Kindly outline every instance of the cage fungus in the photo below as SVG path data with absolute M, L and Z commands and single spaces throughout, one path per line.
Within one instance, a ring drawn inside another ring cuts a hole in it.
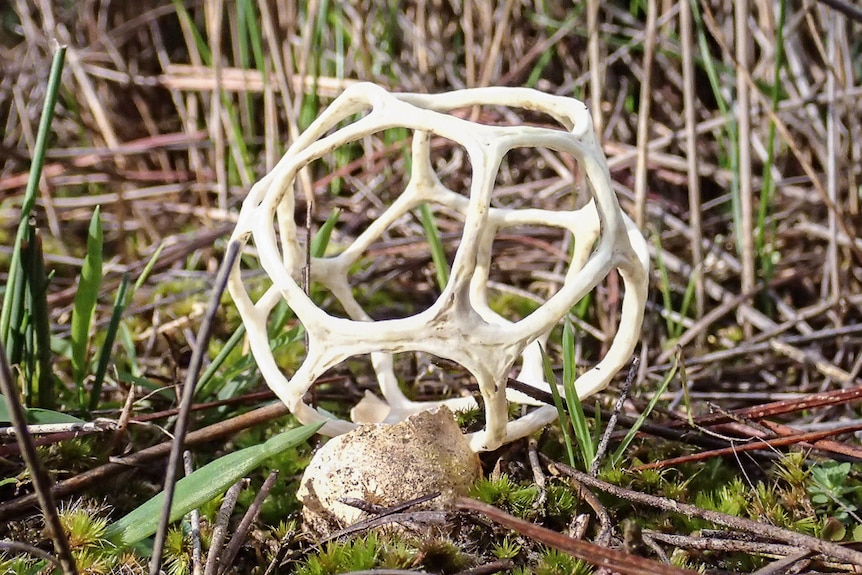
M 429 401 L 410 401 L 399 387 L 392 355 L 404 352 L 424 352 L 454 361 L 476 378 L 486 411 L 484 428 L 467 436 L 472 451 L 491 450 L 535 431 L 556 418 L 556 408 L 546 405 L 533 407 L 524 415 L 509 421 L 508 401 L 536 405 L 527 396 L 507 389 L 507 381 L 518 363 L 517 379 L 546 391 L 539 345 L 580 300 L 617 268 L 625 286 L 618 329 L 603 358 L 575 381 L 581 399 L 602 390 L 629 359 L 639 338 L 647 292 L 648 251 L 644 238 L 631 220 L 622 212 L 612 188 L 606 159 L 597 141 L 588 109 L 582 102 L 523 88 L 476 88 L 440 94 L 391 93 L 376 85 L 361 82 L 348 87 L 292 144 L 273 170 L 254 185 L 243 205 L 232 239 L 254 247 L 245 257 L 256 257 L 272 284 L 254 301 L 237 262 L 228 285 L 244 323 L 253 355 L 268 385 L 302 423 L 325 421 L 320 433 L 335 436 L 364 423 L 394 423 L 423 410 L 443 405 L 455 410 L 477 405 L 471 396 Z M 409 176 L 405 190 L 340 253 L 310 259 L 311 280 L 326 287 L 347 315 L 339 318 L 316 305 L 302 287 L 301 277 L 306 263 L 305 233 L 295 223 L 300 170 L 334 150 L 395 126 L 412 133 Z M 445 287 L 431 307 L 408 317 L 374 321 L 358 301 L 348 275 L 364 253 L 396 220 L 423 204 L 441 207 L 462 217 L 463 227 Z M 535 225 L 567 230 L 575 240 L 561 288 L 530 314 L 512 322 L 491 309 L 488 299 L 489 272 L 493 262 L 492 242 L 502 229 Z M 592 201 L 577 209 L 557 211 L 543 209 L 491 206 L 496 178 L 503 157 L 514 148 L 544 148 L 572 155 L 583 175 Z M 328 370 L 350 358 L 369 354 L 380 393 L 369 393 L 352 408 L 350 422 L 308 404 L 305 397 L 311 386 Z M 307 332 L 307 354 L 298 369 L 289 374 L 275 361 L 266 324 L 277 303 L 284 300 Z M 439 136 L 455 142 L 465 149 L 471 170 L 468 192 L 461 194 L 445 186 L 432 164 L 431 141 Z M 474 106 L 497 106 L 543 113 L 558 122 L 559 128 L 528 125 L 487 125 L 451 112 Z

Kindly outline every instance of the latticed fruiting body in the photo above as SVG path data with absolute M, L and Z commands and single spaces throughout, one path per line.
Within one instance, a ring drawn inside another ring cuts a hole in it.
M 533 432 L 557 417 L 554 407 L 542 406 L 513 421 L 508 421 L 506 382 L 515 363 L 521 358 L 520 380 L 545 390 L 538 344 L 582 298 L 616 267 L 626 287 L 618 330 L 604 358 L 575 382 L 582 398 L 602 390 L 631 356 L 640 332 L 646 298 L 648 254 L 643 236 L 622 212 L 612 189 L 606 160 L 596 140 L 589 113 L 582 102 L 522 88 L 480 88 L 433 95 L 393 94 L 375 85 L 362 83 L 348 87 L 290 147 L 276 168 L 254 185 L 243 205 L 232 239 L 246 244 L 251 238 L 260 262 L 273 285 L 254 303 L 236 265 L 228 285 L 247 329 L 252 352 L 268 385 L 303 423 L 326 421 L 321 433 L 332 435 L 350 430 L 358 423 L 400 421 L 410 414 L 444 403 L 455 410 L 475 404 L 471 397 L 429 402 L 413 402 L 403 395 L 394 372 L 392 354 L 411 351 L 426 352 L 459 363 L 476 378 L 485 404 L 485 429 L 468 437 L 474 451 L 489 450 Z M 330 290 L 349 318 L 336 317 L 317 307 L 301 288 L 300 279 L 306 259 L 294 218 L 296 180 L 301 169 L 339 147 L 392 127 L 406 127 L 413 135 L 409 183 L 396 200 L 345 249 L 333 257 L 311 258 L 311 278 Z M 442 206 L 463 216 L 463 233 L 452 263 L 448 284 L 434 304 L 424 311 L 405 318 L 373 321 L 356 300 L 348 282 L 349 270 L 394 221 L 424 203 Z M 494 238 L 501 229 L 528 225 L 547 226 L 570 231 L 575 245 L 562 287 L 533 313 L 513 323 L 491 310 L 486 293 Z M 496 176 L 503 156 L 512 149 L 541 147 L 573 155 L 586 178 L 593 200 L 581 209 L 565 211 L 490 207 Z M 369 394 L 352 409 L 352 423 L 311 407 L 302 398 L 324 372 L 349 358 L 366 354 L 370 354 L 383 398 Z M 267 317 L 283 298 L 307 331 L 307 357 L 291 376 L 285 374 L 272 355 L 266 329 Z M 468 197 L 443 185 L 431 164 L 431 139 L 437 135 L 458 143 L 466 150 L 472 170 Z M 504 106 L 542 112 L 557 120 L 562 128 L 485 125 L 454 116 L 447 111 L 476 105 Z M 531 403 L 524 395 L 509 392 L 509 400 Z

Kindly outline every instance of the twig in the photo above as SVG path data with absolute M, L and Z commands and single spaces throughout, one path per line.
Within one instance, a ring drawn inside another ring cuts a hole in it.
M 180 408 L 165 477 L 164 494 L 164 503 L 161 513 L 159 526 L 154 539 L 150 569 L 150 575 L 159 575 L 163 551 L 168 528 L 175 487 L 175 480 L 180 463 L 187 433 L 190 409 L 193 403 L 196 384 L 207 350 L 214 320 L 220 306 L 221 297 L 226 287 L 229 274 L 239 253 L 239 242 L 230 242 L 220 267 L 206 312 L 198 332 L 196 342 L 186 375 Z
M 359 508 L 368 513 L 373 513 L 378 516 L 354 524 L 338 531 L 332 533 L 318 543 L 319 545 L 361 531 L 389 523 L 405 521 L 441 522 L 444 516 L 444 512 L 435 510 L 403 513 L 408 509 L 439 497 L 440 493 L 431 493 L 385 508 L 360 500 L 352 498 L 346 498 L 339 500 L 343 503 Z
M 544 514 L 547 497 L 547 493 L 545 476 L 542 470 L 538 457 L 537 444 L 537 440 L 531 437 L 528 442 L 528 458 L 533 474 L 534 483 L 539 488 L 539 493 L 533 505 L 534 509 L 538 510 L 540 513 Z
M 596 0 L 588 0 L 587 5 L 588 58 L 589 64 L 589 85 L 591 101 L 591 107 L 594 129 L 600 140 L 604 140 L 603 136 L 604 126 L 602 112 L 602 100 L 603 86 L 602 81 L 604 77 L 601 56 L 599 22 L 599 14 L 600 2 Z
M 503 41 L 510 39 L 510 26 L 509 21 L 514 5 L 514 0 L 506 0 L 505 4 L 498 10 L 493 19 L 495 26 L 494 34 L 489 44 L 484 45 L 483 61 L 478 81 L 478 87 L 485 87 L 490 85 L 500 54 L 500 49 Z M 474 115 L 479 109 L 477 106 L 474 110 Z
M 241 479 L 234 484 L 227 492 L 223 500 L 218 513 L 215 524 L 208 553 L 204 575 L 215 575 L 222 555 L 223 548 L 227 533 L 229 520 L 235 506 L 240 493 L 247 484 L 247 479 Z
M 271 575 L 275 570 L 283 561 L 288 549 L 287 548 L 288 543 L 294 539 L 291 535 L 287 535 L 280 540 L 278 549 L 270 561 L 263 575 Z
M 651 123 L 652 77 L 652 68 L 655 56 L 657 29 L 657 13 L 659 9 L 656 0 L 647 0 L 647 19 L 645 29 L 643 68 L 641 80 L 639 109 L 637 116 L 637 160 L 635 172 L 635 198 L 634 219 L 638 227 L 643 229 L 645 222 L 646 210 L 649 128 Z
M 827 149 L 826 168 L 826 192 L 833 203 L 838 202 L 838 176 L 837 159 L 840 153 L 839 129 L 835 126 L 840 122 L 835 96 L 838 71 L 831 64 L 826 71 L 826 89 L 828 100 L 826 107 L 826 143 Z M 838 302 L 841 295 L 839 252 L 837 219 L 838 215 L 835 211 L 829 211 L 827 220 L 830 234 L 825 265 L 822 282 L 823 288 L 828 284 L 828 289 L 821 289 L 821 294 L 825 296 L 828 290 L 831 301 Z M 847 25 L 844 19 L 833 10 L 827 15 L 826 28 L 828 57 L 830 62 L 838 62 L 840 58 L 840 49 L 836 41 L 837 28 Z
M 669 564 L 670 563 L 670 559 L 665 551 L 657 541 L 652 537 L 648 534 L 644 533 L 640 533 L 640 537 L 643 544 L 647 546 L 650 549 L 660 558 L 662 562 Z
M 353 498 L 344 498 L 340 499 L 341 502 L 360 509 L 364 511 L 381 517 L 401 512 L 426 502 L 433 500 L 440 496 L 440 492 L 436 492 L 420 496 L 416 498 L 387 507 L 378 505 L 364 500 Z
M 680 441 L 680 432 L 675 422 L 669 425 L 662 425 L 647 421 L 643 421 L 639 431 L 674 441 Z M 517 390 L 532 398 L 553 406 L 553 400 L 551 394 L 510 378 L 507 383 L 508 388 Z M 685 439 L 691 444 L 712 448 L 724 447 L 728 443 L 708 436 L 694 436 Z M 595 417 L 597 413 L 601 413 L 603 419 L 609 417 L 607 412 L 603 410 L 597 412 L 594 406 L 585 403 L 581 406 L 588 417 Z M 630 428 L 637 422 L 636 418 L 624 415 L 619 415 L 616 422 Z M 680 422 L 680 426 L 687 425 L 687 422 Z
M 226 399 L 197 403 L 193 405 L 192 411 L 199 411 L 211 409 L 218 407 L 233 406 L 270 400 L 276 398 L 275 394 L 268 390 L 259 392 L 250 393 Z M 132 423 L 143 423 L 160 419 L 165 419 L 175 416 L 179 412 L 179 408 L 173 408 L 156 412 L 146 413 L 142 413 L 132 418 Z
M 131 417 L 135 399 L 135 387 L 130 385 L 128 391 L 124 404 L 117 422 L 117 427 L 105 452 L 109 454 L 116 452 L 128 427 Z
M 856 565 L 862 565 L 862 553 L 842 546 L 775 526 L 700 508 L 693 505 L 686 504 L 662 497 L 654 496 L 619 487 L 596 478 L 563 464 L 542 456 L 549 467 L 553 466 L 562 473 L 592 487 L 626 500 L 701 519 L 741 531 L 754 533 L 787 543 L 791 545 L 810 549 L 839 560 Z
M 780 556 L 795 555 L 804 550 L 807 555 L 811 552 L 807 550 L 796 546 L 771 543 L 766 542 L 723 538 L 714 538 L 702 536 L 690 536 L 664 533 L 653 531 L 646 531 L 647 535 L 656 540 L 676 546 L 692 549 L 718 551 Z
M 214 146 L 214 153 L 211 166 L 216 173 L 216 186 L 219 208 L 223 210 L 228 209 L 227 147 L 222 118 L 223 109 L 222 66 L 222 24 L 224 17 L 224 0 L 206 0 L 204 4 L 204 17 L 208 43 L 211 48 L 211 59 L 215 82 L 215 86 L 210 95 L 210 116 L 207 123 Z
M 734 348 L 710 353 L 687 359 L 685 365 L 689 367 L 696 365 L 713 365 L 721 361 L 767 351 L 772 347 L 768 341 L 752 344 L 743 344 Z M 830 340 L 844 336 L 858 335 L 862 330 L 862 324 L 853 324 L 834 328 L 821 330 L 810 334 L 784 337 L 777 340 L 789 344 L 802 344 L 814 342 L 820 340 Z M 650 365 L 649 371 L 654 372 L 664 372 L 672 366 L 668 363 Z
M 191 534 L 192 544 L 192 575 L 201 575 L 203 571 L 202 566 L 202 559 L 203 551 L 201 538 L 200 521 L 200 513 L 198 509 L 193 509 L 190 513 Z M 183 454 L 184 471 L 186 476 L 190 476 L 194 470 L 191 453 L 187 449 Z
M 862 7 L 849 2 L 845 2 L 844 0 L 817 0 L 820 2 L 842 13 L 848 17 L 858 22 L 862 22 Z
M 862 459 L 862 447 L 857 446 L 846 442 L 827 440 L 814 441 L 811 445 L 815 450 L 826 451 L 851 457 L 858 459 Z M 801 433 L 800 431 L 791 427 L 768 420 L 764 420 L 761 425 L 776 435 L 784 436 L 788 436 Z
M 853 379 L 851 374 L 823 358 L 819 353 L 812 351 L 805 351 L 783 342 L 777 339 L 771 339 L 769 342 L 771 348 L 775 351 L 790 358 L 794 361 L 803 365 L 807 364 L 811 364 L 822 374 L 826 377 L 832 379 L 841 384 L 845 384 Z
M 106 431 L 113 431 L 118 429 L 118 425 L 115 421 L 106 419 L 98 419 L 92 422 L 49 424 L 44 424 L 25 426 L 30 435 L 44 435 L 58 433 L 88 433 Z M 16 437 L 19 434 L 14 426 L 12 427 L 0 427 L 0 436 Z
M 807 557 L 811 554 L 807 549 L 797 554 L 788 556 L 767 565 L 752 573 L 752 575 L 794 575 L 800 572 L 807 567 L 810 561 Z
M 63 567 L 59 559 L 39 548 L 25 543 L 13 541 L 0 540 L 0 550 L 21 553 L 25 553 L 47 561 L 62 569 Z
M 0 390 L 5 397 L 10 417 L 16 432 L 17 440 L 21 448 L 24 460 L 29 470 L 33 486 L 45 519 L 46 525 L 54 544 L 55 550 L 64 573 L 68 575 L 77 575 L 78 571 L 64 529 L 63 529 L 51 489 L 51 480 L 40 459 L 32 438 L 27 429 L 25 412 L 19 398 L 19 390 L 15 382 L 8 362 L 6 349 L 0 341 Z
M 810 394 L 800 399 L 785 400 L 734 410 L 731 413 L 738 417 L 755 420 L 822 407 L 845 404 L 862 398 L 862 385 L 849 389 L 842 389 Z M 702 427 L 712 426 L 731 421 L 728 417 L 721 414 L 710 414 L 695 419 L 695 424 Z M 681 427 L 688 426 L 688 421 L 670 422 L 667 427 Z
M 699 160 L 697 146 L 695 73 L 693 51 L 694 53 L 693 27 L 691 5 L 683 0 L 680 4 L 680 45 L 682 53 L 683 94 L 685 127 L 685 138 L 689 199 L 689 221 L 691 228 L 691 262 L 694 273 L 695 290 L 694 294 L 696 319 L 700 320 L 704 318 L 704 296 L 703 241 L 702 206 L 698 166 Z M 697 338 L 700 347 L 705 340 L 705 335 L 699 331 Z
M 751 292 L 756 286 L 754 231 L 754 198 L 752 176 L 751 141 L 751 105 L 750 86 L 744 81 L 750 62 L 750 33 L 748 23 L 749 13 L 749 0 L 734 0 L 734 39 L 736 62 L 736 82 L 737 148 L 739 222 L 736 229 L 738 245 L 742 262 L 741 292 L 746 293 Z M 743 332 L 746 338 L 751 338 L 753 334 L 753 325 L 743 318 Z
M 383 515 L 358 522 L 350 526 L 335 532 L 322 539 L 319 543 L 321 545 L 331 541 L 370 529 L 392 523 L 397 523 L 401 524 L 408 523 L 445 524 L 446 516 L 445 512 L 437 510 L 428 510 L 426 511 L 417 511 L 393 513 Z
M 227 571 L 232 565 L 238 554 L 252 524 L 257 518 L 260 512 L 262 505 L 272 488 L 278 476 L 278 470 L 272 470 L 269 474 L 236 529 L 220 561 L 218 573 L 221 575 Z
M 639 368 L 640 362 L 639 357 L 634 356 L 628 373 L 605 429 L 604 433 L 596 450 L 596 454 L 589 471 L 591 475 L 597 476 L 600 464 L 606 453 L 612 433 L 615 429 L 617 423 L 621 412 Z
M 246 394 L 232 398 L 216 401 L 197 403 L 192 407 L 192 411 L 198 411 L 226 405 L 234 405 L 251 403 L 274 398 L 274 393 L 267 391 Z M 155 420 L 167 418 L 177 414 L 179 409 L 175 408 L 158 412 L 142 414 L 129 419 L 133 423 L 144 423 Z M 74 438 L 76 433 L 58 433 L 35 440 L 37 446 L 52 444 Z M 6 457 L 20 453 L 17 443 L 0 445 L 0 457 Z M 123 418 L 128 416 L 126 409 L 131 409 L 132 393 L 127 399 L 127 403 L 118 421 L 120 427 L 117 431 L 117 437 L 127 427 L 128 421 L 124 426 Z M 120 439 L 115 438 L 106 452 L 110 453 L 115 451 Z
M 651 575 L 657 573 L 668 575 L 691 575 L 697 572 L 659 563 L 650 559 L 628 554 L 621 551 L 574 539 L 552 530 L 531 523 L 508 514 L 492 506 L 473 499 L 461 497 L 456 500 L 456 508 L 484 515 L 507 528 L 594 565 L 610 568 L 623 575 Z
M 578 494 L 593 510 L 599 522 L 599 528 L 594 542 L 604 547 L 608 547 L 611 541 L 612 533 L 612 526 L 610 516 L 604 506 L 594 494 L 582 484 L 572 478 L 568 478 L 571 483 L 573 483 Z
M 107 477 L 131 470 L 138 466 L 167 455 L 171 449 L 171 442 L 164 442 L 121 458 L 113 458 L 111 462 L 79 474 L 74 477 L 55 484 L 52 489 L 53 496 L 58 497 L 77 492 Z M 189 433 L 185 443 L 187 447 L 211 442 L 258 424 L 286 415 L 290 412 L 283 403 L 278 402 Z M 34 493 L 0 504 L 0 521 L 6 520 L 27 510 L 38 502 L 37 497 Z
M 771 106 L 767 105 L 762 108 L 779 133 L 813 186 L 820 199 L 824 203 L 828 210 L 836 214 L 835 221 L 842 233 L 849 237 L 856 237 L 839 211 L 839 209 L 829 196 L 817 173 L 807 155 L 800 147 L 797 139 L 793 137 L 786 123 L 772 110 Z M 747 89 L 744 93 L 748 95 L 748 88 L 757 99 L 763 99 L 752 77 L 746 68 L 737 62 L 737 85 L 746 84 Z M 852 242 L 849 247 L 855 258 L 857 263 L 862 263 L 862 251 Z M 717 34 L 714 38 L 722 50 L 729 53 L 725 41 Z M 741 108 L 743 104 L 740 99 L 739 107 Z M 743 138 L 740 130 L 740 140 Z M 749 14 L 746 9 L 745 16 Z
M 828 437 L 844 433 L 853 433 L 862 430 L 862 424 L 856 424 L 835 429 L 789 435 L 771 439 L 756 439 L 741 445 L 731 445 L 730 447 L 692 454 L 636 466 L 634 470 L 659 469 L 693 461 L 697 461 L 763 449 L 772 449 L 785 446 L 813 442 Z

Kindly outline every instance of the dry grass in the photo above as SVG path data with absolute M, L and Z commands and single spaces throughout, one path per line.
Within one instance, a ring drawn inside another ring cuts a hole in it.
M 15 222 L 54 37 L 69 45 L 69 56 L 42 195 L 40 217 L 51 247 L 50 260 L 62 272 L 53 287 L 60 289 L 80 253 L 79 238 L 95 205 L 102 205 L 114 274 L 144 260 L 161 241 L 186 247 L 211 272 L 213 252 L 188 243 L 204 230 L 225 231 L 250 183 L 270 167 L 302 124 L 351 80 L 372 80 L 397 90 L 430 92 L 479 85 L 533 85 L 548 92 L 585 97 L 596 113 L 620 198 L 661 251 L 668 284 L 654 271 L 654 300 L 645 333 L 649 372 L 661 374 L 677 334 L 685 357 L 781 337 L 806 336 L 803 362 L 783 348 L 746 355 L 743 367 L 688 371 L 695 390 L 763 392 L 807 391 L 852 383 L 862 364 L 852 326 L 858 317 L 860 249 L 854 231 L 859 218 L 860 172 L 859 24 L 828 7 L 814 3 L 788 7 L 776 105 L 771 103 L 776 67 L 777 13 L 758 3 L 745 22 L 748 61 L 735 66 L 738 47 L 729 4 L 703 4 L 692 28 L 687 3 L 646 5 L 657 10 L 657 25 L 644 30 L 647 14 L 611 4 L 600 8 L 597 60 L 589 58 L 585 6 L 569 10 L 525 2 L 451 4 L 422 1 L 395 9 L 374 1 L 328 7 L 328 24 L 321 27 L 314 1 L 305 10 L 270 2 L 256 12 L 262 60 L 258 60 L 253 40 L 241 33 L 235 3 L 190 4 L 187 21 L 166 1 L 117 7 L 20 2 L 5 13 L 0 98 L 4 131 L 1 187 L 7 200 L 0 213 L 8 228 Z M 561 174 L 538 171 L 517 157 L 521 170 L 507 181 L 522 203 L 554 199 L 523 180 L 542 183 Z M 351 177 L 367 181 L 380 174 L 381 161 L 354 164 Z M 218 43 L 211 41 L 208 5 L 226 14 Z M 324 181 L 317 185 L 319 220 L 328 215 Z M 738 107 L 736 81 L 750 90 L 750 106 Z M 691 278 L 695 289 L 685 318 L 678 315 Z M 375 200 L 345 198 L 335 201 L 356 210 Z M 733 150 L 745 124 L 751 125 L 748 144 Z M 592 101 L 593 83 L 600 83 L 601 103 Z M 842 370 L 826 374 L 818 366 L 824 362 Z M 711 89 L 707 69 L 714 68 L 717 92 Z M 205 65 L 218 49 L 222 65 Z M 673 322 L 683 325 L 679 333 L 667 334 Z M 223 99 L 211 97 L 216 85 L 224 91 Z M 697 40 L 710 49 L 708 64 Z M 521 268 L 517 260 L 503 264 L 506 269 Z M 593 317 L 600 332 L 607 322 Z M 314 176 L 326 178 L 325 165 Z
M 441 0 L 329 2 L 230 1 L 101 3 L 16 0 L 0 10 L 0 194 L 0 231 L 15 228 L 55 38 L 70 47 L 38 211 L 51 267 L 58 269 L 50 293 L 58 331 L 65 328 L 89 218 L 96 204 L 103 208 L 109 278 L 141 267 L 161 242 L 171 248 L 135 309 L 166 339 L 141 339 L 141 362 L 170 380 L 161 355 L 171 348 L 178 369 L 187 350 L 177 339 L 186 325 L 167 328 L 177 293 L 156 289 L 161 284 L 203 287 L 217 265 L 221 243 L 250 184 L 267 171 L 302 127 L 348 83 L 366 79 L 400 91 L 434 92 L 481 85 L 531 85 L 544 91 L 583 98 L 593 110 L 622 205 L 642 226 L 650 241 L 654 266 L 638 388 L 644 397 L 662 380 L 677 350 L 686 363 L 686 380 L 695 411 L 707 411 L 707 401 L 729 408 L 860 385 L 862 365 L 862 242 L 857 238 L 862 190 L 862 26 L 856 6 L 811 1 L 787 3 L 783 26 L 775 3 L 754 2 L 736 19 L 731 2 L 697 2 L 693 19 L 688 2 L 566 4 L 525 0 L 445 2 Z M 375 214 L 401 179 L 386 166 L 399 163 L 400 150 L 382 137 L 365 143 L 353 158 L 332 158 L 315 166 L 304 183 L 314 189 L 316 226 L 338 205 L 348 214 Z M 568 158 L 510 156 L 498 181 L 502 204 L 563 205 L 575 184 Z M 545 297 L 561 277 L 560 254 L 540 232 L 514 235 L 501 242 L 497 283 Z M 426 252 L 415 250 L 419 223 L 405 220 L 372 255 L 393 256 L 360 275 L 372 291 L 409 288 L 426 299 L 435 287 Z M 612 278 L 601 287 L 591 308 L 579 318 L 584 334 L 584 361 L 593 360 L 614 327 L 618 286 Z M 842 405 L 815 410 L 792 422 L 798 432 L 858 421 L 858 408 Z M 443 143 L 436 151 L 454 183 L 466 177 L 464 158 Z M 439 224 L 444 241 L 456 234 L 456 222 L 441 214 Z M 339 229 L 343 240 L 363 223 L 345 216 Z M 329 184 L 336 169 L 347 194 L 334 195 Z M 483 110 L 482 121 L 506 121 L 501 110 Z M 397 296 L 379 314 L 401 313 Z M 674 385 L 672 407 L 683 400 L 679 385 Z

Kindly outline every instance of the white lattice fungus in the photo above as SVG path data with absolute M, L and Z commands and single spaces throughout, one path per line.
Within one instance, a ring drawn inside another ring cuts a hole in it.
M 273 284 L 258 300 L 253 302 L 236 263 L 228 285 L 246 327 L 251 350 L 268 385 L 302 423 L 326 421 L 320 432 L 329 436 L 343 433 L 362 423 L 398 422 L 415 413 L 441 404 L 456 410 L 475 405 L 473 398 L 465 397 L 429 402 L 412 402 L 400 391 L 392 354 L 421 351 L 458 363 L 476 379 L 484 402 L 486 428 L 467 437 L 473 451 L 491 450 L 533 432 L 555 419 L 556 408 L 543 405 L 509 422 L 507 401 L 534 404 L 527 396 L 505 388 L 514 365 L 521 359 L 518 379 L 546 391 L 538 345 L 580 299 L 597 286 L 616 267 L 625 285 L 618 330 L 603 359 L 577 379 L 576 388 L 582 398 L 602 390 L 631 356 L 641 328 L 647 289 L 648 252 L 644 239 L 631 220 L 624 215 L 613 192 L 606 159 L 595 138 L 589 112 L 582 102 L 523 88 L 479 88 L 436 94 L 390 93 L 371 83 L 351 85 L 296 139 L 274 169 L 253 186 L 242 207 L 232 239 L 245 244 L 252 239 L 259 262 Z M 325 286 L 338 301 L 348 317 L 337 317 L 317 307 L 299 285 L 306 254 L 295 223 L 296 180 L 300 169 L 340 147 L 396 126 L 412 131 L 412 153 L 407 188 L 338 255 L 311 259 L 312 280 Z M 449 280 L 438 299 L 425 311 L 399 319 L 373 321 L 356 299 L 349 284 L 349 271 L 394 222 L 425 202 L 463 217 L 463 233 L 452 263 Z M 561 288 L 532 313 L 514 323 L 491 310 L 487 297 L 493 240 L 501 229 L 540 225 L 569 231 L 574 239 L 574 250 Z M 571 155 L 579 164 L 593 200 L 580 209 L 560 211 L 490 207 L 497 173 L 504 156 L 513 149 L 540 147 Z M 370 393 L 351 410 L 352 423 L 307 404 L 303 396 L 321 375 L 348 358 L 369 354 L 382 397 Z M 307 331 L 308 353 L 298 369 L 289 377 L 275 361 L 267 334 L 267 318 L 283 298 Z M 464 147 L 471 167 L 469 197 L 445 187 L 431 165 L 431 142 L 434 137 L 446 138 Z M 560 123 L 560 129 L 522 125 L 504 126 L 475 123 L 447 112 L 476 105 L 501 106 L 544 113 Z

